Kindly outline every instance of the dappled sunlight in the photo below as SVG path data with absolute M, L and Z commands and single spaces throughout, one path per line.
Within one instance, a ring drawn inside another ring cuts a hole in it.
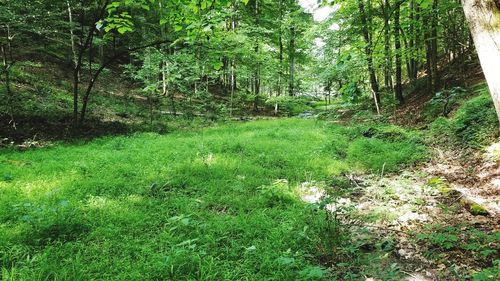
M 50 264 L 58 262 L 59 256 L 48 256 L 53 250 L 78 252 L 89 265 L 89 271 L 99 271 L 115 263 L 114 258 L 105 254 L 110 251 L 120 251 L 117 255 L 130 270 L 113 274 L 131 276 L 150 265 L 150 259 L 162 261 L 154 265 L 160 276 L 175 279 L 199 274 L 220 266 L 237 268 L 246 274 L 260 276 L 251 270 L 258 264 L 262 253 L 271 257 L 266 266 L 287 279 L 298 274 L 280 263 L 290 263 L 309 268 L 308 253 L 319 251 L 321 258 L 331 261 L 347 257 L 331 257 L 328 248 L 352 245 L 360 247 L 372 239 L 376 232 L 369 235 L 355 233 L 351 235 L 343 225 L 361 218 L 371 226 L 413 225 L 431 220 L 434 215 L 428 214 L 430 195 L 437 193 L 416 180 L 412 174 L 394 177 L 367 176 L 371 170 L 380 171 L 381 159 L 385 159 L 384 173 L 389 173 L 404 164 L 411 165 L 421 157 L 418 137 L 411 136 L 413 142 L 404 143 L 399 140 L 411 137 L 391 127 L 342 127 L 310 120 L 259 120 L 251 123 L 224 125 L 198 132 L 179 133 L 163 136 L 147 134 L 97 140 L 86 145 L 61 145 L 51 150 L 38 150 L 10 153 L 9 159 L 30 159 L 32 170 L 23 165 L 11 164 L 8 168 L 13 177 L 0 182 L 0 189 L 7 197 L 0 202 L 1 210 L 8 210 L 0 219 L 0 233 L 5 237 L 1 243 L 7 247 L 27 246 L 38 260 L 19 261 L 20 254 L 16 254 L 15 266 L 26 270 L 37 263 Z M 83 256 L 101 257 L 98 264 Z M 353 173 L 367 174 L 360 181 Z M 136 253 L 145 256 L 135 263 Z M 382 143 L 382 149 L 374 147 L 373 142 Z M 411 156 L 406 158 L 395 155 L 402 152 Z M 373 252 L 373 259 L 383 258 Z M 47 247 L 39 249 L 32 245 Z
M 499 34 L 483 23 L 499 26 L 500 0 L 162 0 L 64 1 L 0 0 L 0 280 L 201 280 L 393 281 L 406 280 L 500 280 L 500 192 L 500 80 L 494 77 L 500 71 Z
M 120 207 L 120 203 L 118 200 L 100 196 L 89 196 L 85 204 L 88 208 L 97 209 L 103 209 L 112 208 L 118 211 L 116 207 Z M 120 212 L 121 211 L 123 211 L 127 208 L 121 208 Z
M 68 174 L 68 176 L 63 178 L 55 179 L 56 178 L 34 180 L 24 181 L 20 180 L 10 184 L 5 187 L 7 189 L 14 189 L 23 193 L 26 198 L 32 200 L 36 200 L 41 197 L 45 196 L 49 196 L 53 194 L 57 194 L 58 192 L 62 192 L 73 182 L 79 179 L 79 175 L 74 175 Z

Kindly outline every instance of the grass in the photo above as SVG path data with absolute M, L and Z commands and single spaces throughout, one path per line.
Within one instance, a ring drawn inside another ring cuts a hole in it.
M 478 149 L 486 145 L 498 136 L 498 121 L 493 103 L 486 84 L 482 83 L 468 90 L 476 97 L 462 101 L 454 113 L 452 117 L 448 118 L 440 117 L 434 120 L 430 125 L 430 129 L 431 135 L 441 143 L 451 146 L 458 146 L 469 147 Z
M 8 149 L 0 150 L 0 263 L 2 280 L 85 280 L 102 279 L 125 280 L 318 280 L 334 275 L 319 264 L 323 263 L 318 256 L 318 248 L 325 236 L 325 215 L 297 199 L 295 189 L 301 182 L 312 181 L 330 182 L 333 177 L 344 172 L 363 172 L 378 171 L 385 165 L 386 171 L 396 171 L 400 166 L 413 164 L 425 158 L 425 150 L 414 134 L 391 126 L 359 127 L 342 127 L 312 120 L 286 119 L 221 125 L 212 128 L 162 135 L 147 133 L 117 137 L 109 137 L 73 144 L 59 144 L 52 147 L 23 151 Z

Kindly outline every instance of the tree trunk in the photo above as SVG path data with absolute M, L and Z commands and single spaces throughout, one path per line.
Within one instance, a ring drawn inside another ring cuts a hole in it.
M 279 8 L 280 16 L 279 21 L 280 19 L 279 32 L 279 43 L 278 41 L 279 49 L 279 62 L 278 81 L 278 87 L 276 96 L 280 96 L 282 93 L 283 68 L 283 29 L 282 25 L 283 19 L 283 1 L 279 0 Z M 275 108 L 275 114 L 277 114 L 277 110 L 278 106 L 276 101 Z
M 488 84 L 489 88 L 497 113 L 500 121 L 500 81 L 499 77 L 500 69 L 500 1 L 496 0 L 481 1 L 475 0 L 462 0 L 463 7 L 476 48 L 484 74 Z
M 409 78 L 412 82 L 417 79 L 417 63 L 415 58 L 416 54 L 415 46 L 417 42 L 415 23 L 418 22 L 415 9 L 415 0 L 411 0 L 410 3 L 410 22 L 408 34 L 409 40 L 409 63 L 408 61 L 409 69 Z
M 70 39 L 73 58 L 74 67 L 76 67 L 77 62 L 78 58 L 76 50 L 75 42 L 74 37 L 73 24 L 73 20 L 72 11 L 69 0 L 67 0 L 67 4 L 68 18 L 70 26 Z
M 17 129 L 15 120 L 14 115 L 14 96 L 11 89 L 10 84 L 10 70 L 14 62 L 12 54 L 12 50 L 11 41 L 13 37 L 10 34 L 10 29 L 8 25 L 6 26 L 7 32 L 6 36 L 7 41 L 6 45 L 1 45 L 2 56 L 3 64 L 3 69 L 0 69 L 4 72 L 5 80 L 5 87 L 8 101 L 9 109 L 9 114 L 11 119 L 9 123 L 11 124 L 14 129 Z
M 92 48 L 92 42 L 96 29 L 96 25 L 98 21 L 104 17 L 109 0 L 105 0 L 103 4 L 98 8 L 99 14 L 95 18 L 94 22 L 86 35 L 84 30 L 85 22 L 85 9 L 82 10 L 80 17 L 80 27 L 81 25 L 80 41 L 77 60 L 74 68 L 73 75 L 73 123 L 75 127 L 82 124 L 84 120 L 78 120 L 78 106 L 80 77 L 80 72 L 82 68 L 83 61 L 83 57 L 86 51 Z M 84 104 L 84 108 L 82 108 L 82 112 L 81 116 L 85 116 L 86 104 Z M 92 88 L 94 82 L 93 79 L 89 82 L 89 88 Z M 84 97 L 84 102 L 88 101 L 88 97 Z M 92 73 L 91 68 L 89 73 Z
M 394 29 L 395 51 L 396 73 L 396 77 L 395 96 L 401 105 L 404 103 L 404 99 L 402 91 L 402 69 L 401 54 L 400 21 L 400 8 L 401 2 L 398 1 L 395 5 L 394 22 Z
M 277 90 L 276 97 L 281 96 L 282 92 L 283 69 L 283 41 L 282 28 L 280 25 L 279 36 L 279 61 L 278 82 L 278 86 Z M 274 114 L 277 115 L 278 113 L 278 100 L 276 100 L 275 103 L 274 110 Z M 281 10 L 281 5 L 280 8 Z
M 392 82 L 391 71 L 392 67 L 391 63 L 390 44 L 390 26 L 389 22 L 390 12 L 390 5 L 389 0 L 385 0 L 383 7 L 384 19 L 384 57 L 385 61 L 384 68 L 384 84 L 387 89 L 392 89 Z
M 289 53 L 290 66 L 289 89 L 289 95 L 294 97 L 295 93 L 294 85 L 295 83 L 294 79 L 295 77 L 295 26 L 291 26 L 290 28 L 290 32 Z
M 369 72 L 371 89 L 376 100 L 377 104 L 380 104 L 379 88 L 374 67 L 373 68 L 372 46 L 371 38 L 368 27 L 368 23 L 367 16 L 365 10 L 364 4 L 364 0 L 358 0 L 358 5 L 360 13 L 362 28 L 362 33 L 364 38 L 365 44 L 365 53 L 367 57 L 368 70 Z
M 233 117 L 234 96 L 236 88 L 236 59 L 234 56 L 231 60 L 230 64 L 231 68 L 230 72 L 230 109 L 229 107 L 230 117 Z M 237 2 L 233 2 L 232 7 L 233 13 L 231 16 L 231 24 L 230 28 L 233 33 L 235 32 L 236 28 L 236 22 L 235 15 L 237 10 L 236 3 Z
M 258 107 L 260 91 L 260 69 L 259 46 L 260 42 L 259 35 L 257 35 L 255 41 L 255 55 L 257 56 L 257 60 L 256 65 L 254 76 L 254 96 L 255 94 L 254 103 L 254 111 L 256 112 L 258 111 Z M 260 15 L 259 4 L 259 0 L 255 0 L 255 21 L 256 27 L 259 27 L 260 21 L 259 17 Z
M 440 85 L 440 77 L 438 67 L 438 0 L 433 0 L 431 19 L 432 26 L 431 29 L 431 37 L 432 35 L 431 44 L 431 64 L 433 75 L 433 81 L 432 85 L 433 92 L 438 92 Z
M 432 42 L 431 33 L 429 29 L 428 28 L 424 28 L 424 35 L 425 47 L 426 61 L 425 68 L 426 66 L 427 77 L 426 82 L 427 80 L 427 89 L 430 93 L 434 91 L 433 82 L 434 81 L 433 76 L 434 76 L 432 64 Z M 422 18 L 422 23 L 425 27 L 426 22 L 430 21 L 431 20 L 431 16 L 427 13 L 426 12 Z

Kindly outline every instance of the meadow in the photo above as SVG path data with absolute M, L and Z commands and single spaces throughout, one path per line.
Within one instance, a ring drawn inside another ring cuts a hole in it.
M 301 201 L 296 188 L 305 182 L 322 182 L 332 186 L 343 173 L 393 171 L 405 165 L 410 165 L 427 157 L 425 149 L 416 135 L 393 126 L 371 126 L 344 127 L 313 120 L 282 119 L 227 124 L 205 129 L 180 132 L 164 135 L 144 133 L 127 136 L 107 137 L 87 142 L 57 143 L 49 147 L 22 151 L 4 148 L 0 153 L 0 262 L 3 280 L 91 280 L 95 279 L 138 280 L 311 280 L 327 276 L 327 271 L 321 264 L 318 249 L 325 238 L 325 215 L 314 206 Z

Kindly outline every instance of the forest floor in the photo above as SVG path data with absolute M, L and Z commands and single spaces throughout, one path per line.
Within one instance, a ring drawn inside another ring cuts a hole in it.
M 2 280 L 35 280 L 46 279 L 79 280 L 101 279 L 132 280 L 403 280 L 466 280 L 474 276 L 493 276 L 500 243 L 497 215 L 492 208 L 487 215 L 452 191 L 452 185 L 460 182 L 444 174 L 455 164 L 441 161 L 425 143 L 420 133 L 392 125 L 377 124 L 339 125 L 323 121 L 291 118 L 230 123 L 209 128 L 175 132 L 167 135 L 144 133 L 127 136 L 114 136 L 68 144 L 60 143 L 37 148 L 5 148 L 0 153 L 0 261 Z M 483 164 L 491 180 L 498 163 L 497 150 L 492 148 L 492 158 Z
M 348 178 L 357 186 L 353 195 L 339 200 L 355 209 L 363 218 L 363 227 L 370 229 L 372 233 L 373 245 L 390 237 L 393 249 L 392 254 L 407 280 L 421 281 L 448 280 L 466 280 L 471 272 L 479 272 L 499 256 L 500 206 L 498 176 L 500 166 L 498 145 L 494 145 L 483 155 L 475 155 L 477 170 L 481 170 L 479 177 L 467 176 L 475 172 L 465 170 L 466 165 L 449 155 L 443 159 L 443 153 L 436 153 L 432 160 L 419 167 L 404 170 L 397 174 L 383 175 L 379 174 L 349 175 Z M 497 273 L 487 273 L 485 280 L 498 280 L 498 271 L 491 271 Z M 302 198 L 306 201 L 321 197 L 308 195 Z

